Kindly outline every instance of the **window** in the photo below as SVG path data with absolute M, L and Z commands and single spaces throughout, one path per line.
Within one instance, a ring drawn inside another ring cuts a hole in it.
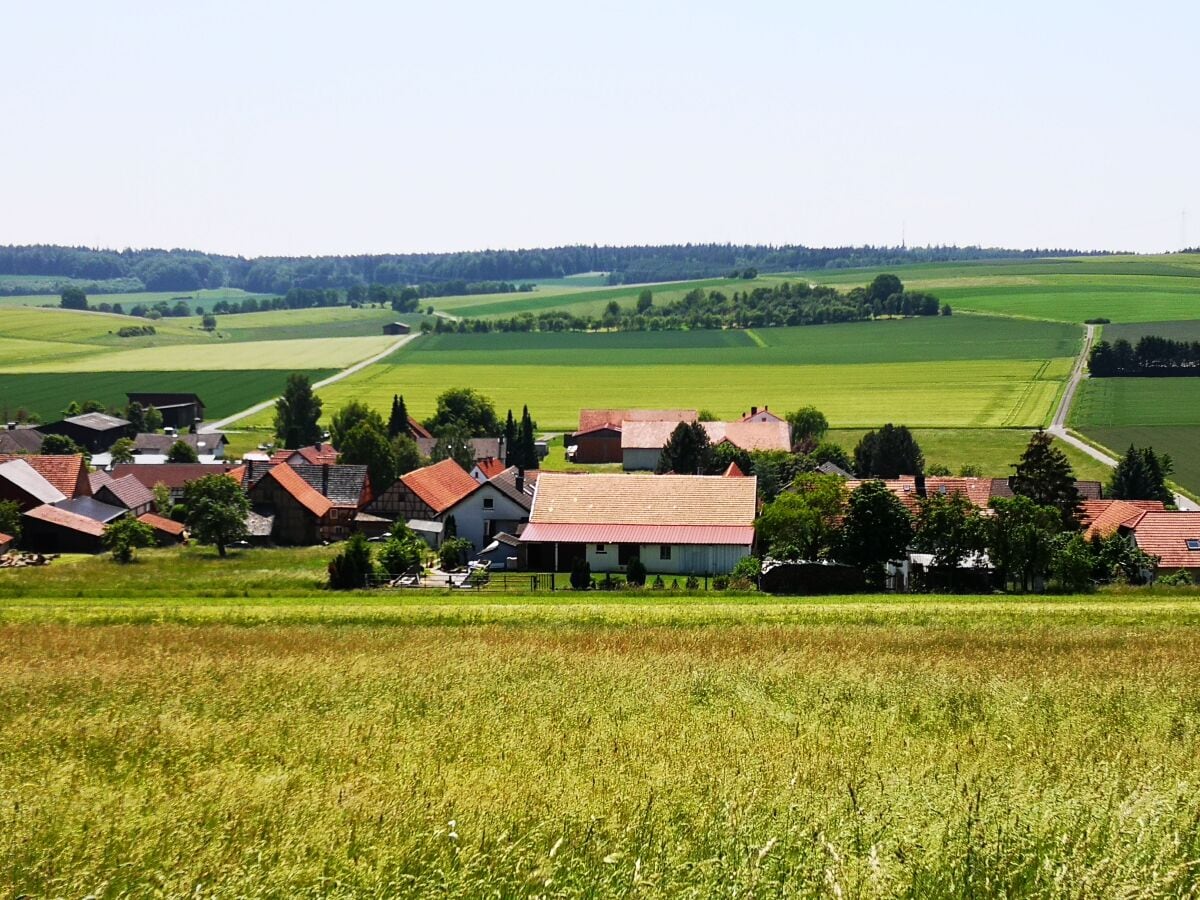
M 1191 551 L 1200 551 L 1200 539 L 1187 539 L 1186 542 L 1187 549 Z
M 660 560 L 671 560 L 671 545 L 660 545 L 659 552 L 659 556 Z
M 597 543 L 595 546 L 595 554 L 606 554 L 607 552 L 605 544 L 601 543 Z
M 483 509 L 490 510 L 494 508 L 494 498 L 487 497 L 483 499 Z

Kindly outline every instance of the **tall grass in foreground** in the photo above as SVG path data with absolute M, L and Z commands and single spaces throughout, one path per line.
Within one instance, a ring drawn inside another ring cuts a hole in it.
M 459 896 L 789 895 L 874 896 L 1194 896 L 1200 852 L 1200 632 L 1193 626 L 1112 624 L 1083 606 L 1049 626 L 1032 612 L 1023 625 L 974 613 L 966 604 L 930 625 L 899 618 L 889 626 L 831 614 L 804 627 L 757 618 L 755 610 L 695 627 L 606 625 L 593 608 L 586 623 L 350 626 L 0 624 L 0 892 L 16 895 Z

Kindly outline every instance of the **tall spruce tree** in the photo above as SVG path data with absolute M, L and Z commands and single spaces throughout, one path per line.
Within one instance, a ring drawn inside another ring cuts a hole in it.
M 394 395 L 388 425 L 388 438 L 394 438 L 401 435 L 412 436 L 405 402 L 403 397 L 399 395 Z
M 924 459 L 922 451 L 907 427 L 889 423 L 877 430 L 873 430 L 864 435 L 854 450 L 854 463 L 856 474 L 861 478 L 875 477 L 889 479 L 895 479 L 902 475 L 916 475 L 924 472 Z
M 1109 494 L 1113 499 L 1132 500 L 1160 500 L 1166 504 L 1174 501 L 1173 494 L 1166 485 L 1166 480 L 1173 471 L 1173 462 L 1170 455 L 1157 455 L 1152 447 L 1138 448 L 1131 445 L 1117 466 L 1108 487 Z
M 1075 484 L 1075 475 L 1066 455 L 1054 445 L 1052 435 L 1039 429 L 1031 438 L 1020 462 L 1014 466 L 1015 474 L 1012 480 L 1012 489 L 1015 495 L 1028 497 L 1038 505 L 1055 507 L 1059 511 L 1064 530 L 1075 530 L 1079 527 L 1082 498 Z
M 503 432 L 503 448 L 505 468 L 518 465 L 519 454 L 517 426 L 511 409 L 509 408 Z
M 521 462 L 519 464 L 525 469 L 538 469 L 539 463 L 536 448 L 534 429 L 534 424 L 530 416 L 527 405 L 523 409 L 522 418 L 520 423 L 518 440 L 520 447 L 519 454 Z
M 680 474 L 707 474 L 712 464 L 712 452 L 711 443 L 707 432 L 701 423 L 697 422 L 682 422 L 677 425 L 661 453 L 656 469 L 657 474 L 671 473 Z

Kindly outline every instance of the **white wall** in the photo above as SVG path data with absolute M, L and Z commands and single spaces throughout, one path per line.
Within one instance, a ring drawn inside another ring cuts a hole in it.
M 751 555 L 749 546 L 722 545 L 672 545 L 670 560 L 660 559 L 660 544 L 639 545 L 639 558 L 650 574 L 728 574 L 741 558 Z M 587 561 L 593 572 L 616 572 L 620 570 L 618 544 L 605 544 L 606 553 L 598 553 L 596 543 L 586 544 Z
M 656 449 L 636 448 L 628 448 L 622 450 L 623 460 L 623 468 L 627 471 L 636 471 L 645 470 L 652 471 L 656 468 L 662 452 L 661 448 Z
M 453 514 L 458 536 L 471 541 L 475 552 L 482 550 L 491 540 L 484 537 L 486 520 L 512 521 L 528 518 L 529 512 L 490 483 L 486 483 L 447 511 L 440 518 L 444 522 Z M 493 509 L 484 509 L 484 499 L 492 499 Z

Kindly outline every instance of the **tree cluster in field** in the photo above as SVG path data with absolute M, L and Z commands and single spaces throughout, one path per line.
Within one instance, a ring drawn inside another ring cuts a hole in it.
M 663 304 L 655 304 L 652 290 L 642 290 L 632 308 L 622 308 L 616 300 L 610 301 L 601 317 L 576 315 L 566 311 L 525 312 L 506 319 L 463 319 L 455 321 L 439 319 L 431 326 L 422 326 L 436 333 L 603 331 L 659 331 L 796 326 L 862 321 L 885 316 L 922 316 L 951 315 L 951 308 L 929 293 L 906 291 L 897 275 L 879 275 L 866 287 L 858 287 L 844 293 L 833 287 L 788 282 L 725 294 L 722 290 L 693 289 L 680 299 Z
M 148 336 L 156 334 L 156 328 L 152 325 L 137 325 L 133 326 L 122 326 L 116 333 L 118 337 L 125 338 L 143 336 Z
M 1140 338 L 1135 346 L 1123 338 L 1110 343 L 1103 340 L 1097 342 L 1092 348 L 1089 359 L 1089 370 L 1093 377 L 1150 376 L 1200 376 L 1200 341 L 1178 341 L 1157 336 L 1145 335 Z
M 777 559 L 811 561 L 829 559 L 860 568 L 870 586 L 883 586 L 887 564 L 904 558 L 910 549 L 933 556 L 933 575 L 924 587 L 955 590 L 963 586 L 961 566 L 986 552 L 1002 586 L 1027 591 L 1051 582 L 1063 591 L 1089 590 L 1095 583 L 1120 579 L 1137 584 L 1158 562 L 1121 536 L 1085 541 L 1080 530 L 1081 500 L 1069 462 L 1044 431 L 1033 435 L 1012 479 L 1013 498 L 992 498 L 988 516 L 960 492 L 932 492 L 918 499 L 915 516 L 881 480 L 866 480 L 847 495 L 841 477 L 802 472 L 775 500 L 764 505 L 756 526 L 761 551 Z M 1154 486 L 1123 481 L 1124 488 L 1154 494 Z M 1131 448 L 1129 457 L 1140 457 L 1144 473 L 1145 455 Z
M 580 273 L 606 272 L 610 284 L 642 283 L 716 277 L 735 271 L 777 272 L 804 269 L 834 269 L 969 260 L 1104 255 L 1100 252 L 1053 249 L 1017 250 L 951 246 L 920 248 L 862 246 L 812 248 L 796 245 L 687 244 L 631 246 L 575 246 L 511 250 L 286 258 L 280 257 L 243 258 L 183 250 L 148 249 L 115 251 L 45 245 L 0 247 L 0 274 L 94 280 L 88 292 L 184 291 L 229 287 L 260 293 L 283 294 L 295 287 L 342 290 L 365 284 L 414 285 L 455 281 L 467 284 L 508 283 L 560 278 Z M 4 286 L 4 292 L 27 293 L 39 284 Z M 60 291 L 62 282 L 46 281 L 47 293 Z

